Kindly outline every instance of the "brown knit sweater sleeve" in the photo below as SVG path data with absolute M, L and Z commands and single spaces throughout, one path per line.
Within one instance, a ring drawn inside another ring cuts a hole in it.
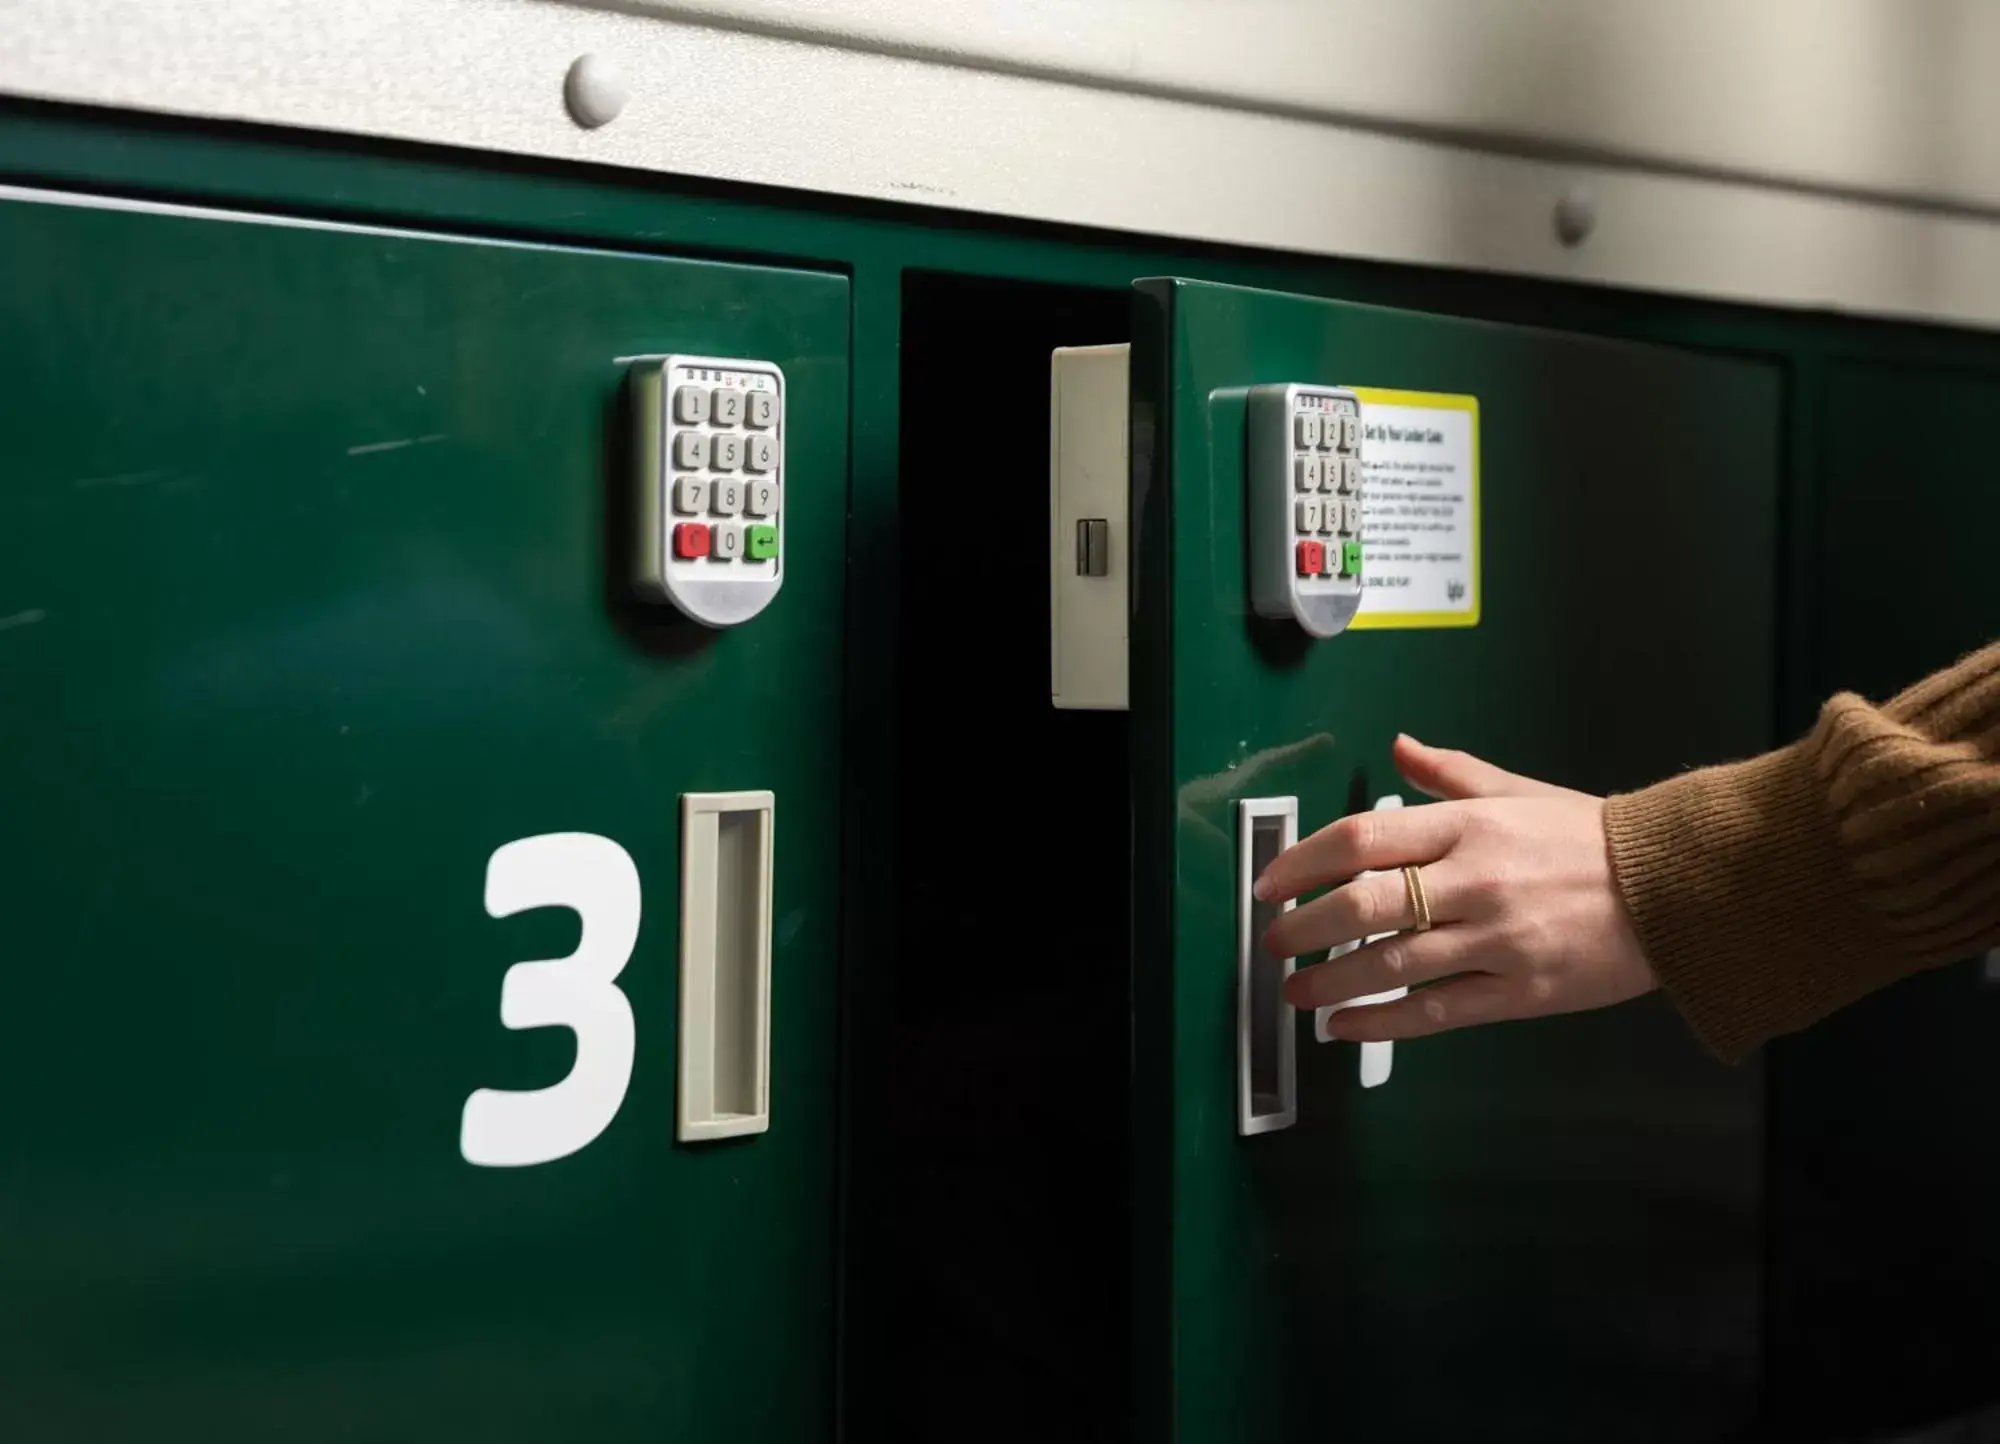
M 1605 823 L 1613 870 L 1642 945 L 1664 988 L 1711 1049 L 1733 1061 L 1774 1036 L 1801 1028 L 1868 992 L 1914 972 L 2000 944 L 2000 643 L 1976 653 L 1878 708 L 1848 693 L 1827 702 L 1811 735 L 1788 748 L 1748 761 L 1696 771 L 1607 801 Z

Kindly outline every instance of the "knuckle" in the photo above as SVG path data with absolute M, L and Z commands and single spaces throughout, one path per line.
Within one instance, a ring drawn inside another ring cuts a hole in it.
M 1364 932 L 1374 931 L 1387 915 L 1382 889 L 1375 884 L 1376 880 L 1352 885 L 1352 914 L 1356 925 Z
M 1546 922 L 1532 916 L 1522 916 L 1512 920 L 1507 930 L 1507 940 L 1509 948 L 1516 958 L 1531 965 L 1549 957 L 1557 943 L 1555 932 Z
M 1363 813 L 1347 819 L 1344 825 L 1346 830 L 1347 855 L 1358 858 L 1370 855 L 1374 852 L 1380 839 L 1380 820 L 1371 813 Z
M 1466 894 L 1471 901 L 1488 908 L 1496 906 L 1503 901 L 1507 891 L 1507 881 L 1503 867 L 1483 865 L 1470 870 L 1463 881 Z
M 1379 957 L 1382 968 L 1390 977 L 1401 977 L 1408 967 L 1408 951 L 1403 945 L 1395 943 L 1383 944 Z

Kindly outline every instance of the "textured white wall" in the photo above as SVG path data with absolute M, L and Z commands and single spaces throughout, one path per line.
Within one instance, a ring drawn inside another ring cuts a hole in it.
M 2000 88 L 1984 74 L 2000 56 L 2000 0 L 593 0 L 0 0 L 0 91 L 558 157 L 1180 237 L 1551 276 L 1783 304 L 2000 326 Z M 585 50 L 615 63 L 632 92 L 626 111 L 600 130 L 579 130 L 562 109 L 562 73 Z M 1578 185 L 1594 195 L 1600 224 L 1584 245 L 1565 249 L 1549 222 L 1556 200 Z
M 955 64 L 1003 68 L 1364 124 L 1394 126 L 1870 193 L 2000 207 L 2000 11 L 1994 0 L 972 0 L 643 0 L 641 8 L 932 56 Z

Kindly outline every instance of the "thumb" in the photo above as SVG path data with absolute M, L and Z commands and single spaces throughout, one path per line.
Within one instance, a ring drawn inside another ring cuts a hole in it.
M 1398 735 L 1392 750 L 1397 770 L 1414 787 L 1432 797 L 1447 800 L 1563 794 L 1567 790 L 1507 771 L 1464 752 L 1430 747 L 1405 734 Z

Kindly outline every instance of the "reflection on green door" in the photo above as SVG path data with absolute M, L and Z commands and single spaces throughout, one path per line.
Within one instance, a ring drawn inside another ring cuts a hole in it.
M 824 1437 L 831 1415 L 838 706 L 847 410 L 847 284 L 836 276 L 49 199 L 0 203 L 0 803 L 6 997 L 0 1034 L 0 1437 L 23 1440 L 780 1440 Z M 788 376 L 787 585 L 754 624 L 709 634 L 622 599 L 622 357 L 668 351 L 771 359 Z M 696 1148 L 675 1145 L 680 793 L 770 788 L 776 808 L 771 1132 Z M 490 917 L 489 860 L 506 845 L 549 834 L 587 834 L 584 864 L 633 873 L 581 946 L 629 953 L 614 981 L 632 1016 L 630 1076 L 601 1127 L 558 1160 L 478 1167 L 460 1156 L 461 1112 L 476 1089 L 533 1090 L 562 1080 L 580 1051 L 569 1029 L 502 1027 L 501 983 L 511 965 L 579 949 L 577 913 L 555 907 Z
M 1757 1364 L 1758 1073 L 1713 1064 L 1661 1003 L 1399 1045 L 1388 1084 L 1362 1091 L 1353 1046 L 1314 1044 L 1300 1019 L 1300 1122 L 1292 1129 L 1239 1139 L 1235 1125 L 1236 800 L 1296 794 L 1302 833 L 1404 788 L 1387 763 L 1395 731 L 1481 752 L 1504 766 L 1599 792 L 1764 747 L 1771 739 L 1781 378 L 1772 367 L 1215 285 L 1142 282 L 1135 299 L 1133 487 L 1139 539 L 1132 668 L 1140 1169 L 1140 1408 L 1149 1436 L 1197 1443 L 1321 1437 L 1604 1439 L 1726 1437 L 1752 1415 Z M 1325 641 L 1249 616 L 1244 572 L 1242 388 L 1267 381 L 1392 388 L 1477 396 L 1481 430 L 1481 622 L 1471 629 L 1353 632 Z

